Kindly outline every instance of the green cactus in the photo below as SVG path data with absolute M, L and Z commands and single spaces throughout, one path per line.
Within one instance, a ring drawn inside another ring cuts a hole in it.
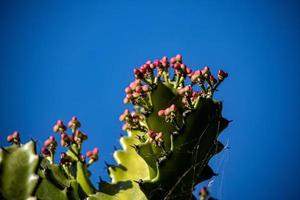
M 89 180 L 90 173 L 88 167 L 98 159 L 98 149 L 87 152 L 88 162 L 81 152 L 82 142 L 88 138 L 84 133 L 79 130 L 81 125 L 75 116 L 67 125 L 72 131 L 71 135 L 67 135 L 67 128 L 60 119 L 53 128 L 54 132 L 60 133 L 61 145 L 67 148 L 67 152 L 61 154 L 60 164 L 54 164 L 54 156 L 57 144 L 53 135 L 46 140 L 40 156 L 36 154 L 34 140 L 21 146 L 18 132 L 11 135 L 7 139 L 14 145 L 0 150 L 0 198 L 5 199 L 26 199 L 33 197 L 40 199 L 87 199 L 92 200 L 135 199 L 139 200 L 154 199 L 176 199 L 181 200 L 197 198 L 193 195 L 193 189 L 198 183 L 211 178 L 215 174 L 208 164 L 210 158 L 222 150 L 224 145 L 216 139 L 219 135 L 228 125 L 229 121 L 222 117 L 222 103 L 213 99 L 213 95 L 217 88 L 228 75 L 220 69 L 217 80 L 212 76 L 208 67 L 194 72 L 183 63 L 181 55 L 177 55 L 169 61 L 166 57 L 153 62 L 149 61 L 134 71 L 136 80 L 127 87 L 124 103 L 132 103 L 135 111 L 131 113 L 128 109 L 120 116 L 120 120 L 125 122 L 123 130 L 127 131 L 127 136 L 121 137 L 120 142 L 122 149 L 114 152 L 114 157 L 118 165 L 108 165 L 108 172 L 111 178 L 111 183 L 100 180 L 98 191 Z M 205 200 L 208 193 L 201 191 L 201 198 Z M 168 71 L 169 66 L 175 70 L 173 74 Z

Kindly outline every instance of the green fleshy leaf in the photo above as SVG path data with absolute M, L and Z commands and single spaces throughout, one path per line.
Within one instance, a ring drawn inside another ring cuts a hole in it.
M 30 197 L 34 190 L 38 181 L 38 176 L 35 172 L 37 171 L 37 167 L 39 162 L 39 158 L 35 151 L 35 142 L 31 141 L 21 146 L 13 145 L 10 147 L 4 149 L 0 149 L 0 192 L 4 199 L 9 199 L 22 200 Z
M 63 190 L 60 189 L 55 185 L 48 180 L 46 179 L 42 179 L 41 183 L 39 185 L 35 195 L 38 199 L 45 200 L 54 200 L 52 199 L 59 200 L 68 200 L 67 192 L 67 188 L 66 188 Z

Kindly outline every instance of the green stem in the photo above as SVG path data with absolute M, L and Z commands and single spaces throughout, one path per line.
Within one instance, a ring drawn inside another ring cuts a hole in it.
M 87 176 L 86 168 L 84 164 L 80 162 L 77 162 L 77 170 L 76 179 L 77 181 L 80 185 L 86 194 L 90 195 L 95 193 L 95 189 L 94 187 Z

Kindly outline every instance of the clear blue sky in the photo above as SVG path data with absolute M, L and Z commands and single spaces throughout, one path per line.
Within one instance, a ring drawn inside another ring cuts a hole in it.
M 77 1 L 0 1 L 0 137 L 1 145 L 8 145 L 5 141 L 6 135 L 18 129 L 21 133 L 24 141 L 37 137 L 40 145 L 52 131 L 52 127 L 58 118 L 67 121 L 75 114 L 83 124 L 82 130 L 90 136 L 86 146 L 101 148 L 101 160 L 92 168 L 94 183 L 98 176 L 107 177 L 103 161 L 113 163 L 112 154 L 114 145 L 118 147 L 118 139 L 121 132 L 121 124 L 117 119 L 126 106 L 122 104 L 125 86 L 133 79 L 132 69 L 149 59 L 156 59 L 165 55 L 172 56 L 181 52 L 186 63 L 194 69 L 209 65 L 215 73 L 220 67 L 231 73 L 227 81 L 222 85 L 216 97 L 224 102 L 224 116 L 234 121 L 220 139 L 231 147 L 212 161 L 219 176 L 214 179 L 211 189 L 214 196 L 223 200 L 242 199 L 298 199 L 300 175 L 299 144 L 300 135 L 297 123 L 300 118 L 299 113 L 300 39 L 300 5 L 295 1 L 156 1 L 106 1 Z

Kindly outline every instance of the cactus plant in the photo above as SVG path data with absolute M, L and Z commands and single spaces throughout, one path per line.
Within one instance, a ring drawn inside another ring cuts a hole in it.
M 25 144 L 21 144 L 19 135 L 16 131 L 6 139 L 13 144 L 0 150 L 0 198 L 5 199 L 27 199 L 35 197 L 39 199 L 87 199 L 91 200 L 132 199 L 142 200 L 147 199 L 194 199 L 193 190 L 197 184 L 214 176 L 215 174 L 208 164 L 210 158 L 222 150 L 224 145 L 216 139 L 219 135 L 228 125 L 229 121 L 222 117 L 222 103 L 213 99 L 214 92 L 228 75 L 220 69 L 217 79 L 212 75 L 208 67 L 192 72 L 192 70 L 184 64 L 181 55 L 177 55 L 169 61 L 166 56 L 160 60 L 148 61 L 139 68 L 134 70 L 135 79 L 125 90 L 126 96 L 123 103 L 133 103 L 134 111 L 125 110 L 120 117 L 120 121 L 124 122 L 123 129 L 128 135 L 121 137 L 120 142 L 122 149 L 113 152 L 117 165 L 107 165 L 111 182 L 100 180 L 98 189 L 95 188 L 89 179 L 90 172 L 87 168 L 98 160 L 99 149 L 95 148 L 83 155 L 81 151 L 83 143 L 88 136 L 79 129 L 81 125 L 77 118 L 73 117 L 68 124 L 71 134 L 67 134 L 67 126 L 59 119 L 52 130 L 60 135 L 60 144 L 68 149 L 62 154 L 59 164 L 54 164 L 54 155 L 58 144 L 54 136 L 50 136 L 44 143 L 40 155 L 36 154 L 35 142 L 31 141 Z M 201 199 L 206 199 L 208 191 L 203 189 L 200 193 Z M 175 72 L 170 72 L 168 68 L 173 68 Z M 20 189 L 15 192 L 16 185 Z

